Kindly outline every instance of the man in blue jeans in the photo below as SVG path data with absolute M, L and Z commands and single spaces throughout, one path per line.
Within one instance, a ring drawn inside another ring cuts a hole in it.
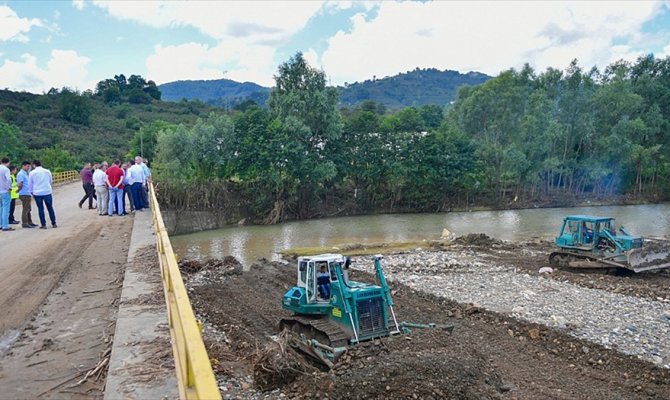
M 321 265 L 319 274 L 317 272 L 317 282 L 319 293 L 322 299 L 326 300 L 330 298 L 331 291 L 330 282 L 330 276 L 326 269 L 326 265 Z
M 109 196 L 108 215 L 113 217 L 114 207 L 115 203 L 117 206 L 117 214 L 121 216 L 125 215 L 124 198 L 123 199 L 124 191 L 123 183 L 124 173 L 120 166 L 120 160 L 116 159 L 112 166 L 106 170 L 107 178 L 106 183 L 109 189 Z
M 11 193 L 12 181 L 9 166 L 10 162 L 9 158 L 5 157 L 0 160 L 0 224 L 2 231 L 10 231 L 14 230 L 9 224 L 9 219 L 11 199 Z
M 45 204 L 48 211 L 51 223 L 53 228 L 57 228 L 55 212 L 53 208 L 52 187 L 52 173 L 47 169 L 43 168 L 39 160 L 34 160 L 33 163 L 34 168 L 29 175 L 29 185 L 32 190 L 32 194 L 35 199 L 41 224 L 39 229 L 47 229 L 44 208 Z
M 133 199 L 135 211 L 137 212 L 148 206 L 144 204 L 142 192 L 143 188 L 143 183 L 145 180 L 144 176 L 144 172 L 140 164 L 134 163 L 127 171 L 129 184 L 131 185 L 131 194 Z

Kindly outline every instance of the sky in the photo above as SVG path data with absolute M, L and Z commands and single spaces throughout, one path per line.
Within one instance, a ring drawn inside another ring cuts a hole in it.
M 670 56 L 670 1 L 534 1 L 468 1 L 229 1 L 0 1 L 0 88 L 43 94 L 51 88 L 94 89 L 97 82 L 121 74 L 138 74 L 159 84 L 178 80 L 229 79 L 271 86 L 278 66 L 300 50 L 312 66 L 323 69 L 332 86 L 395 75 L 418 67 L 481 72 L 494 76 L 510 68 L 520 69 L 526 62 L 539 72 L 552 68 L 565 69 L 574 58 L 586 69 L 596 66 L 601 69 L 620 59 L 634 61 L 640 56 L 652 53 L 659 58 Z

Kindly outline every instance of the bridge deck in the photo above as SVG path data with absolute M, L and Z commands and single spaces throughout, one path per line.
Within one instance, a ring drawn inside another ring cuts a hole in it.
M 151 210 L 124 217 L 99 216 L 96 210 L 80 209 L 77 204 L 84 192 L 79 183 L 70 183 L 56 187 L 53 194 L 58 228 L 26 229 L 16 226 L 13 232 L 0 232 L 0 364 L 0 387 L 6 388 L 0 397 L 15 398 L 83 398 L 98 397 L 113 398 L 219 398 L 218 388 L 186 293 L 159 212 L 152 217 Z M 36 207 L 33 202 L 33 222 L 39 223 Z M 14 216 L 20 217 L 22 206 L 18 205 Z M 170 303 L 170 318 L 166 312 L 166 298 Z M 179 354 L 179 368 L 175 369 L 175 354 Z

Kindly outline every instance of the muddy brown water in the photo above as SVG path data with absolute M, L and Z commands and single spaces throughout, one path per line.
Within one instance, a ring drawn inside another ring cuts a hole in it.
M 445 213 L 431 214 L 391 214 L 332 218 L 290 222 L 271 226 L 231 226 L 220 229 L 184 235 L 172 236 L 171 241 L 177 254 L 186 259 L 223 258 L 231 254 L 247 266 L 258 258 L 279 259 L 277 253 L 283 249 L 299 247 L 332 246 L 356 243 L 362 244 L 409 241 L 439 238 L 444 227 L 458 236 L 474 233 L 484 233 L 494 238 L 511 241 L 539 238 L 551 240 L 557 235 L 565 215 L 580 214 L 615 217 L 617 225 L 622 223 L 631 233 L 651 237 L 662 237 L 670 235 L 670 203 L 649 205 L 581 207 Z

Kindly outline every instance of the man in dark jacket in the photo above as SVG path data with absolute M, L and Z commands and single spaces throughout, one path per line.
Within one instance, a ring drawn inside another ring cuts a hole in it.
M 91 169 L 91 163 L 85 163 L 83 168 L 80 173 L 83 188 L 85 192 L 84 196 L 78 204 L 80 209 L 84 203 L 88 198 L 88 209 L 94 209 L 93 204 L 93 200 L 96 199 L 95 188 L 92 180 L 93 176 L 93 172 Z

